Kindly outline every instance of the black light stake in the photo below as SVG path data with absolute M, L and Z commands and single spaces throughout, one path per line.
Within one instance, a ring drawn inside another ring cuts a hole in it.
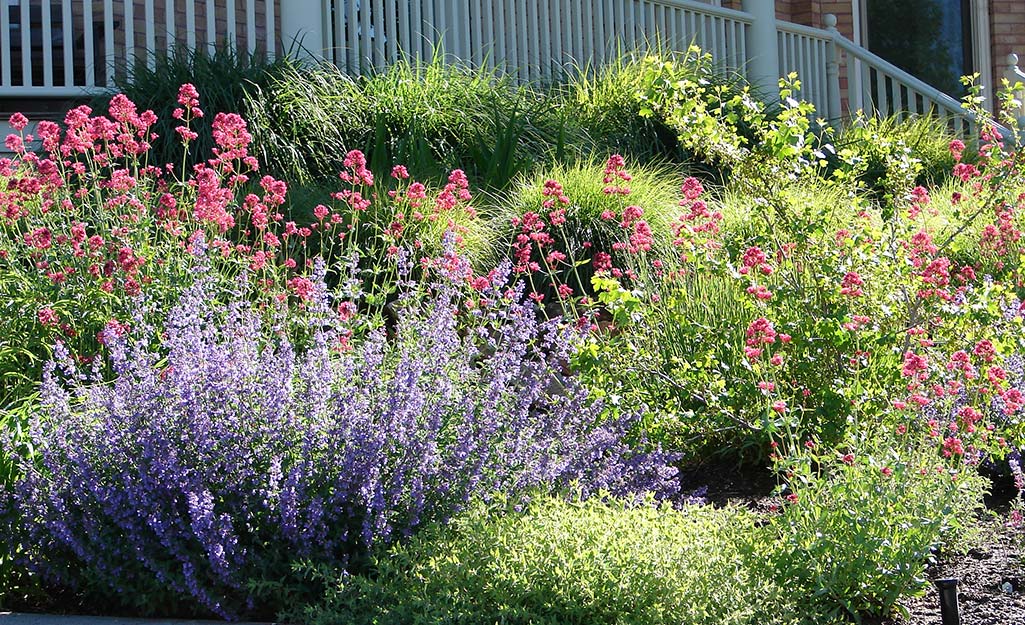
M 957 588 L 959 581 L 956 577 L 955 578 L 939 579 L 934 582 L 939 592 L 940 599 L 941 617 L 942 625 L 960 625 L 961 623 L 957 594 Z

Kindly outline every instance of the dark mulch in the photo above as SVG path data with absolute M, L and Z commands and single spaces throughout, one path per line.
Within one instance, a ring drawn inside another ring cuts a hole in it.
M 962 625 L 1025 625 L 1025 563 L 1023 551 L 1025 544 L 1025 531 L 1021 528 L 1009 527 L 1006 523 L 1009 502 L 1016 494 L 1009 484 L 997 478 L 993 495 L 987 498 L 987 511 L 978 522 L 981 530 L 980 544 L 966 553 L 941 557 L 938 562 L 927 569 L 929 581 L 954 578 L 959 579 L 958 602 Z M 885 625 L 937 625 L 941 623 L 938 590 L 931 584 L 926 596 L 904 602 L 910 614 L 910 618 L 891 621 Z

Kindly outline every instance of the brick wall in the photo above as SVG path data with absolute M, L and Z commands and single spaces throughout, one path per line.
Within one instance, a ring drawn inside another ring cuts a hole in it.
M 993 71 L 994 81 L 998 84 L 1005 73 L 1007 55 L 1013 52 L 1020 56 L 1019 67 L 1025 66 L 1025 0 L 990 0 L 990 26 L 991 30 Z

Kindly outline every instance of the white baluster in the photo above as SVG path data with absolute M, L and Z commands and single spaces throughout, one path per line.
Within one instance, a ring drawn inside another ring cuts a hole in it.
M 317 61 L 324 58 L 324 35 L 323 18 L 324 12 L 323 0 L 293 0 L 287 4 L 287 10 L 283 10 L 281 16 L 281 41 L 285 50 L 293 49 L 297 56 L 308 60 Z
M 1025 73 L 1018 66 L 1019 57 L 1014 52 L 1006 56 L 1007 66 L 1004 78 L 1005 77 L 1013 88 L 1017 84 L 1025 86 Z M 1021 88 L 1015 91 L 1015 100 L 1017 101 L 1018 107 L 1016 114 L 1018 119 L 1019 128 L 1025 128 L 1025 88 Z
M 778 96 L 778 83 L 781 76 L 779 67 L 775 4 L 766 0 L 743 0 L 742 9 L 753 16 L 753 22 L 747 33 L 748 71 L 749 82 L 761 96 L 773 100 Z
M 839 74 L 839 51 L 835 42 L 835 37 L 839 36 L 837 28 L 837 17 L 833 14 L 826 14 L 824 21 L 828 31 L 833 38 L 827 44 L 826 78 L 827 82 L 827 109 L 825 117 L 838 123 L 841 116 L 841 102 Z

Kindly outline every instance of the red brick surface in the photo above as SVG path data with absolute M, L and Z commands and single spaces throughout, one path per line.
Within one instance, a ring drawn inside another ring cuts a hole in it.
M 1005 73 L 1007 66 L 1006 57 L 1013 52 L 1024 58 L 1019 63 L 1019 67 L 1025 65 L 1025 0 L 990 0 L 990 23 L 992 39 L 992 48 L 993 72 L 994 80 L 998 83 Z

